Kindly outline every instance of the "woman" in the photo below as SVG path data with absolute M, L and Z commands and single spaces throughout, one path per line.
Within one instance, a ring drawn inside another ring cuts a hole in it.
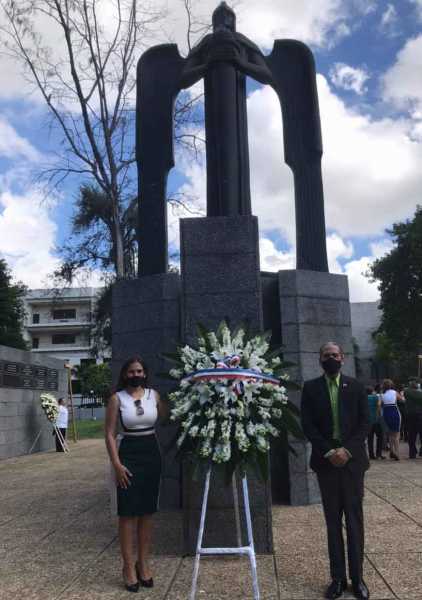
M 383 417 L 388 429 L 388 435 L 390 443 L 390 458 L 397 461 L 399 460 L 399 446 L 401 422 L 401 416 L 397 404 L 397 394 L 394 388 L 393 382 L 389 379 L 384 379 L 382 386 L 382 397 Z
M 381 417 L 381 399 L 375 392 L 373 386 L 368 386 L 366 387 L 370 417 L 370 422 L 371 428 L 368 435 L 368 451 L 370 459 L 382 459 L 386 458 L 382 455 L 383 443 L 383 433 L 380 421 Z M 376 436 L 376 451 L 374 454 L 374 439 Z
M 105 431 L 106 445 L 115 474 L 117 498 L 117 513 L 119 517 L 119 536 L 123 565 L 123 578 L 125 587 L 128 591 L 137 592 L 140 586 L 153 588 L 153 579 L 147 562 L 150 544 L 152 524 L 152 514 L 157 511 L 161 470 L 161 457 L 155 431 L 155 425 L 158 416 L 163 416 L 163 406 L 158 393 L 147 386 L 148 371 L 144 361 L 136 356 L 127 360 L 121 368 L 116 393 L 111 396 L 108 402 L 106 413 Z M 133 538 L 135 532 L 137 543 L 137 561 L 133 555 Z

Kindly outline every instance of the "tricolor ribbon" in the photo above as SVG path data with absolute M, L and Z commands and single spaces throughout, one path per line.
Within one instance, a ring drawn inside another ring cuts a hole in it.
M 250 369 L 234 368 L 236 369 L 224 368 L 216 368 L 212 369 L 203 369 L 192 372 L 182 379 L 182 381 L 210 381 L 222 379 L 250 380 L 259 381 L 266 383 L 270 383 L 274 385 L 280 385 L 281 383 L 279 379 L 270 375 Z

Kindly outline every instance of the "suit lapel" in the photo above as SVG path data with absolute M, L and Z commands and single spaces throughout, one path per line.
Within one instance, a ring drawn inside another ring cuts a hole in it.
M 346 398 L 347 400 L 348 382 L 343 375 L 340 375 L 339 387 L 338 394 L 338 406 L 339 416 L 340 430 L 343 435 L 346 420 L 347 418 L 347 405 Z

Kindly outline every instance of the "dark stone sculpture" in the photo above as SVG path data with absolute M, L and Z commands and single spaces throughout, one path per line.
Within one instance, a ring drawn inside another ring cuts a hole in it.
M 173 106 L 177 93 L 204 77 L 207 169 L 207 216 L 251 215 L 245 81 L 246 76 L 272 86 L 280 99 L 284 126 L 285 161 L 294 173 L 296 210 L 297 268 L 328 272 L 325 235 L 325 226 L 321 169 L 322 146 L 313 54 L 304 44 L 291 40 L 277 40 L 270 56 L 264 56 L 256 45 L 235 30 L 235 13 L 223 2 L 213 13 L 213 33 L 208 35 L 183 59 L 179 54 L 176 45 L 168 44 L 153 47 L 144 53 L 138 64 L 137 127 L 137 153 L 140 195 L 139 216 L 140 254 L 140 276 L 167 272 L 166 182 L 169 170 L 174 165 L 173 148 Z

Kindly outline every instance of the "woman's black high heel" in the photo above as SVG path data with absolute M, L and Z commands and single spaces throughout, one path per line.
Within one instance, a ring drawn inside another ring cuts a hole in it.
M 138 579 L 138 581 L 141 587 L 151 588 L 154 586 L 154 582 L 152 577 L 147 580 L 141 579 L 138 563 L 135 563 L 135 568 Z
M 122 573 L 123 578 L 124 586 L 126 590 L 130 592 L 134 592 L 134 593 L 139 591 L 140 584 L 139 581 L 134 582 L 136 583 L 131 584 L 127 583 L 124 573 L 124 569 Z M 136 569 L 137 573 L 139 572 Z

